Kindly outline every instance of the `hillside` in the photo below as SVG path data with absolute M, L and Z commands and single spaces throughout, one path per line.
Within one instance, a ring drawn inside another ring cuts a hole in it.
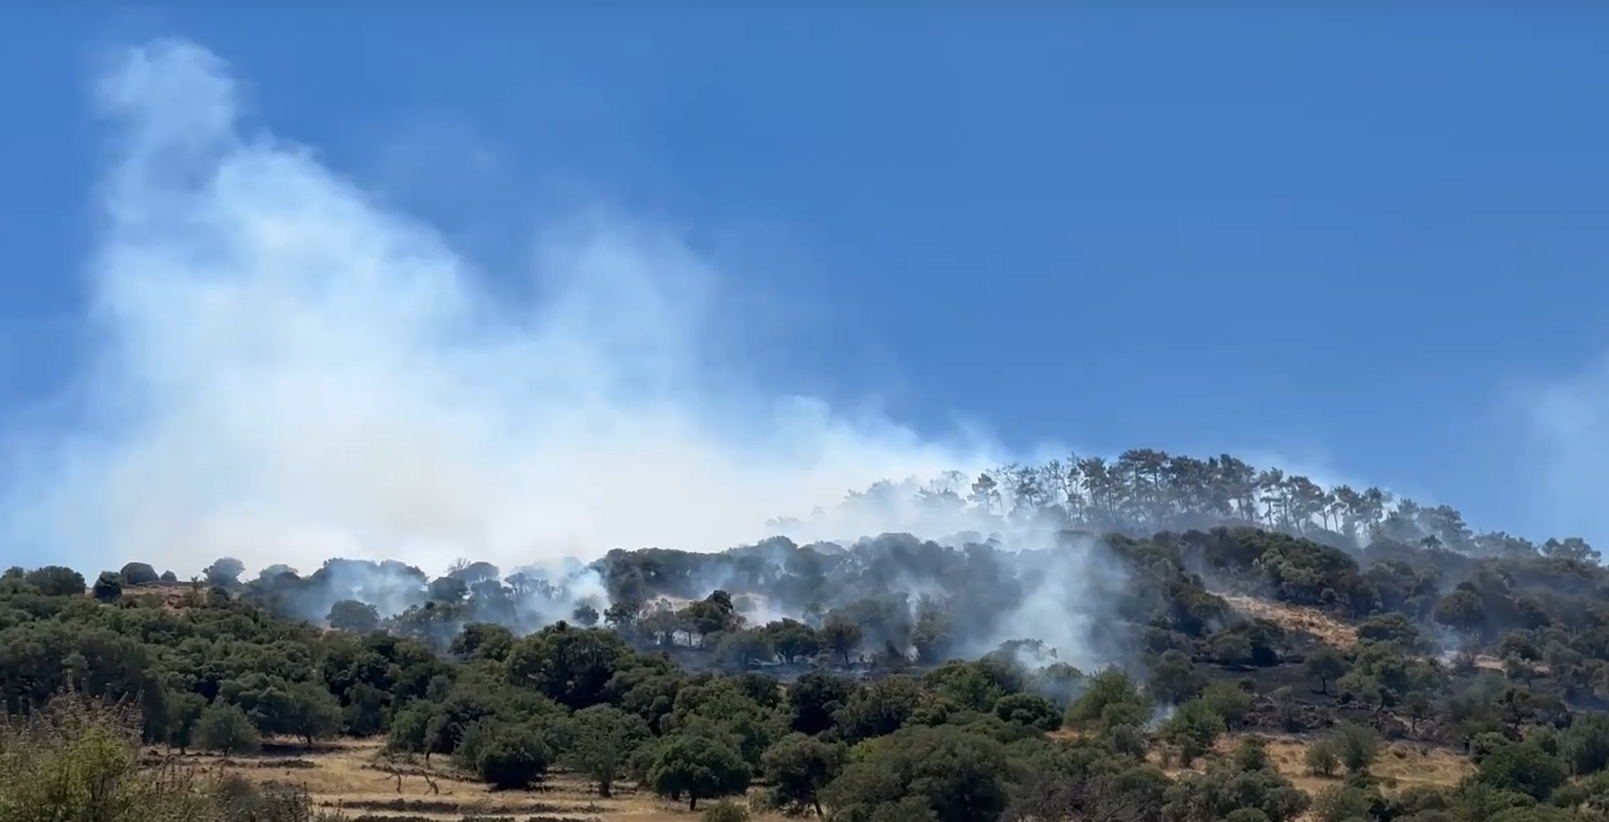
M 1303 480 L 1283 477 L 1251 506 L 1217 484 L 1235 462 L 1165 458 L 1153 481 L 1134 456 L 1110 484 L 1042 495 L 1022 468 L 972 480 L 970 500 L 924 488 L 925 499 L 997 527 L 939 542 L 893 533 L 845 543 L 801 545 L 781 537 L 711 555 L 661 549 L 623 550 L 552 573 L 462 561 L 438 578 L 400 564 L 333 559 L 311 573 L 268 567 L 248 582 L 242 562 L 222 558 L 189 583 L 135 561 L 88 581 L 71 568 L 13 569 L 0 578 L 0 685 L 10 718 L 0 758 L 0 810 L 56 779 L 190 786 L 139 800 L 150 805 L 206 796 L 230 820 L 279 807 L 285 818 L 627 820 L 689 818 L 733 796 L 763 815 L 826 813 L 835 820 L 977 822 L 1090 819 L 1191 822 L 1595 819 L 1608 802 L 1609 575 L 1580 540 L 1494 542 L 1444 531 L 1452 515 L 1399 502 L 1379 517 L 1338 488 L 1316 509 Z M 60 770 L 91 755 L 89 727 L 130 735 L 146 759 Z M 105 713 L 105 699 L 135 713 Z

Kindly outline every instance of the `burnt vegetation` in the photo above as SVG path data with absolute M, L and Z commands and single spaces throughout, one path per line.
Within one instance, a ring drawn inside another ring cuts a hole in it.
M 461 561 L 437 579 L 401 563 L 332 559 L 310 573 L 220 559 L 187 583 L 138 561 L 89 579 L 69 568 L 10 569 L 0 581 L 0 688 L 10 720 L 0 744 L 0 818 L 158 819 L 145 810 L 231 819 L 228 787 L 136 773 L 139 757 L 114 753 L 136 743 L 249 756 L 273 739 L 311 751 L 334 737 L 381 737 L 395 756 L 449 764 L 501 790 L 532 790 L 557 770 L 587 778 L 603 798 L 625 783 L 724 819 L 744 809 L 718 800 L 746 794 L 759 809 L 857 822 L 1050 820 L 1281 822 L 1285 820 L 1601 820 L 1609 801 L 1609 575 L 1585 541 L 1474 533 L 1456 510 L 1259 469 L 1227 455 L 1203 460 L 1138 449 L 1111 461 L 1093 458 L 879 485 L 843 503 L 857 517 L 899 506 L 932 521 L 970 526 L 940 540 L 901 534 L 801 545 L 783 536 L 713 554 L 646 547 L 539 570 Z M 1457 784 L 1403 788 L 1373 775 L 1384 745 L 1456 751 L 1473 769 Z M 1303 790 L 1273 764 L 1262 739 L 1304 739 L 1306 779 L 1323 780 L 1323 790 Z M 37 786 L 75 781 L 124 789 L 58 793 L 87 806 L 38 817 Z M 286 820 L 311 818 L 306 797 L 252 795 L 240 803 L 280 803 Z M 1310 632 L 1288 612 L 1345 626 L 1347 642 Z

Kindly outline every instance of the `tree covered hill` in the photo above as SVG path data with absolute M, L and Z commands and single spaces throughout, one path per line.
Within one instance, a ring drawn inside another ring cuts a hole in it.
M 147 743 L 247 753 L 272 736 L 312 743 L 335 736 L 382 737 L 393 752 L 462 770 L 498 787 L 526 788 L 557 767 L 588 777 L 604 793 L 621 780 L 691 805 L 746 790 L 771 808 L 861 822 L 1107 819 L 1168 822 L 1343 820 L 1598 820 L 1609 794 L 1609 576 L 1585 542 L 1471 534 L 1456 512 L 1253 469 L 1229 457 L 1201 461 L 1136 450 L 1113 462 L 1074 460 L 929 483 L 886 483 L 845 502 L 862 513 L 900 504 L 975 530 L 938 541 L 895 532 L 849 542 L 798 544 L 782 536 L 715 554 L 659 549 L 622 550 L 545 573 L 462 561 L 437 579 L 401 564 L 334 559 L 307 575 L 279 566 L 246 581 L 242 563 L 222 558 L 189 584 L 136 561 L 93 581 L 68 568 L 10 569 L 0 579 L 0 691 L 11 719 L 0 752 L 19 774 L 75 760 L 82 734 L 38 732 L 38 720 L 83 694 L 137 708 L 133 733 Z M 1380 739 L 1454 749 L 1474 761 L 1474 775 L 1456 787 L 1399 791 L 1368 775 Z M 1298 790 L 1253 741 L 1227 755 L 1210 752 L 1228 734 L 1298 735 L 1312 742 L 1310 770 L 1334 781 L 1316 796 Z M 1352 627 L 1355 643 L 1337 648 L 1261 612 L 1238 612 L 1223 595 L 1323 613 Z M 89 779 L 85 768 L 66 768 L 59 779 Z

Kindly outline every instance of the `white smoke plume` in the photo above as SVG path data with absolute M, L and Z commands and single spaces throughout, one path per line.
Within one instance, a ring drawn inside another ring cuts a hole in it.
M 1609 357 L 1598 357 L 1574 374 L 1536 387 L 1524 396 L 1528 437 L 1525 444 L 1533 496 L 1530 502 L 1534 516 L 1551 524 L 1555 534 L 1575 534 L 1600 547 L 1609 544 L 1609 509 L 1604 504 L 1609 495 L 1609 464 L 1603 456 L 1609 453 Z
M 533 302 L 512 306 L 491 301 L 481 273 L 428 226 L 386 208 L 300 146 L 243 126 L 241 89 L 222 60 L 195 44 L 164 40 L 128 51 L 103 78 L 95 97 L 114 135 L 114 157 L 99 193 L 104 221 L 89 263 L 94 356 L 51 431 L 10 432 L 0 500 L 0 538 L 34 563 L 59 562 L 91 571 L 138 559 L 188 576 L 220 556 L 237 556 L 251 569 L 282 562 L 310 573 L 329 557 L 398 559 L 436 574 L 458 556 L 486 560 L 507 568 L 648 545 L 710 551 L 761 538 L 773 516 L 806 515 L 878 480 L 983 468 L 1001 462 L 994 448 L 972 436 L 933 442 L 885 419 L 845 415 L 810 397 L 767 395 L 734 378 L 719 352 L 744 341 L 723 333 L 722 298 L 734 280 L 654 226 L 592 213 L 546 228 L 535 241 Z M 856 523 L 864 534 L 910 527 L 894 518 Z

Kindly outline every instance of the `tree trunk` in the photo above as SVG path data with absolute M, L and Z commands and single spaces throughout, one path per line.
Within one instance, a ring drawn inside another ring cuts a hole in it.
M 690 794 L 689 811 L 696 811 L 696 805 L 698 800 L 698 796 Z
M 824 812 L 820 803 L 819 798 L 812 797 L 812 803 L 819 818 L 825 818 Z
M 599 794 L 601 798 L 612 798 L 612 787 L 611 782 L 607 780 L 604 780 L 599 782 Z

